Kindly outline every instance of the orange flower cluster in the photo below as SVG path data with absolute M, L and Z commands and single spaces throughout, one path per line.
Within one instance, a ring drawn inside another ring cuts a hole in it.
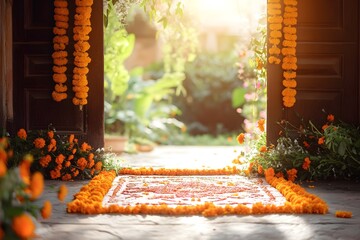
M 68 59 L 67 60 L 68 54 L 65 47 L 69 44 L 69 39 L 66 33 L 69 26 L 68 22 L 69 20 L 69 15 L 68 4 L 67 0 L 54 0 L 54 15 L 55 25 L 53 29 L 54 36 L 53 40 L 53 44 L 54 52 L 52 55 L 54 67 L 53 65 L 53 81 L 56 83 L 54 91 L 52 93 L 52 97 L 55 101 L 59 102 L 67 98 L 67 88 L 66 84 L 67 78 L 66 74 Z
M 341 218 L 352 218 L 352 212 L 348 211 L 336 211 L 335 214 L 336 217 Z
M 28 140 L 24 140 L 24 136 L 28 136 L 26 132 L 23 128 L 18 131 L 17 137 L 22 140 L 22 144 L 31 144 L 31 146 L 36 152 L 36 159 L 34 163 L 37 169 L 40 169 L 46 178 L 55 179 L 59 179 L 66 181 L 88 177 L 92 177 L 101 171 L 102 167 L 101 159 L 95 157 L 95 153 L 90 145 L 85 142 L 80 144 L 73 134 L 61 137 L 59 135 L 55 135 L 53 130 L 45 131 L 37 131 L 34 136 L 34 132 L 29 133 Z M 0 165 L 0 171 L 1 169 L 1 163 Z
M 305 213 L 326 214 L 328 211 L 328 207 L 325 201 L 324 201 L 315 195 L 308 193 L 305 189 L 298 185 L 290 181 L 288 181 L 281 177 L 275 177 L 273 168 L 265 170 L 265 176 L 266 180 L 269 184 L 275 188 L 286 198 L 288 202 L 286 202 L 284 206 L 280 206 L 278 213 L 282 213 L 281 209 L 285 213 Z
M 240 169 L 237 169 L 236 166 L 231 167 L 227 165 L 227 167 L 220 169 L 173 169 L 159 168 L 161 169 L 146 168 L 144 167 L 135 169 L 129 168 L 123 168 L 119 170 L 119 174 L 136 175 L 164 175 L 173 176 L 194 175 L 227 175 L 236 174 L 240 172 Z
M 105 213 L 136 214 L 178 215 L 202 215 L 206 217 L 213 217 L 223 215 L 245 215 L 254 214 L 277 213 L 296 213 L 300 214 L 304 213 L 325 214 L 329 211 L 326 203 L 318 197 L 305 191 L 303 188 L 298 185 L 286 180 L 282 177 L 278 178 L 274 176 L 274 169 L 265 169 L 266 179 L 273 187 L 277 189 L 283 194 L 287 201 L 283 206 L 269 205 L 264 205 L 260 202 L 253 204 L 252 208 L 241 204 L 235 206 L 225 205 L 224 207 L 215 205 L 209 202 L 192 206 L 183 206 L 169 207 L 167 204 L 155 205 L 140 204 L 135 206 L 125 206 L 111 205 L 107 207 L 102 207 L 102 202 L 104 197 L 111 187 L 116 175 L 115 171 L 103 171 L 86 185 L 74 196 L 74 200 L 67 204 L 67 212 L 72 213 L 94 214 Z
M 73 91 L 75 95 L 72 100 L 74 105 L 79 105 L 81 110 L 83 105 L 87 104 L 88 91 L 89 91 L 87 75 L 89 71 L 87 67 L 91 60 L 87 51 L 88 51 L 90 47 L 89 40 L 89 33 L 92 31 L 90 19 L 92 10 L 93 0 L 75 0 L 76 7 L 75 12 L 76 10 L 73 32 L 74 33 L 73 38 L 75 42 L 74 49 L 74 63 L 73 78 L 72 82 L 73 86 Z
M 302 166 L 302 167 L 304 170 L 308 170 L 310 166 L 311 162 L 309 157 L 306 157 L 304 160 L 304 162 Z
M 74 200 L 67 204 L 67 212 L 72 213 L 83 213 L 87 214 L 102 213 L 111 212 L 106 210 L 106 209 L 102 207 L 102 201 L 104 197 L 111 187 L 112 183 L 116 176 L 115 171 L 102 171 L 99 175 L 95 176 L 89 183 L 81 188 L 80 192 L 74 195 Z
M 282 38 L 282 31 L 281 33 L 283 19 L 282 14 L 280 0 L 268 0 L 267 10 L 268 12 L 268 24 L 270 31 L 269 35 L 270 35 L 268 39 L 271 46 L 268 51 L 269 56 L 268 59 L 269 63 L 274 64 L 280 64 L 281 60 L 279 57 L 280 53 L 280 48 L 278 47 L 280 43 L 280 39 Z
M 296 78 L 297 62 L 296 52 L 297 38 L 297 29 L 296 29 L 298 13 L 297 10 L 297 0 L 284 0 L 284 11 L 283 22 L 284 26 L 283 31 L 284 39 L 282 45 L 283 45 L 282 52 L 283 58 L 282 69 L 284 70 L 284 74 L 283 86 L 286 88 L 282 90 L 283 102 L 284 107 L 293 107 L 296 101 L 295 97 L 297 93 L 295 89 L 297 84 L 295 78 Z
M 297 177 L 297 170 L 294 168 L 291 169 L 286 171 L 287 175 L 287 179 L 292 182 L 294 182 Z

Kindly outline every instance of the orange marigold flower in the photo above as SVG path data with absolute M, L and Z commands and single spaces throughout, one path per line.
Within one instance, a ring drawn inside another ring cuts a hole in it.
M 267 178 L 269 177 L 271 177 L 269 178 L 274 177 L 275 173 L 274 169 L 271 167 L 267 169 L 266 169 L 264 173 Z
M 51 179 L 56 179 L 60 177 L 61 175 L 60 171 L 54 170 L 52 170 L 51 169 L 50 174 Z
M 64 184 L 60 186 L 58 192 L 58 198 L 60 201 L 64 201 L 64 200 L 66 197 L 68 193 L 68 188 L 67 190 L 66 184 L 65 186 Z
M 3 161 L 6 165 L 8 157 L 7 152 L 5 152 L 5 150 L 0 148 L 0 161 Z
M 322 126 L 322 130 L 324 131 L 330 126 L 326 124 Z
M 39 162 L 42 167 L 47 167 L 48 165 L 51 161 L 52 160 L 50 155 L 45 155 L 47 156 L 41 157 Z
M 4 176 L 5 176 L 5 175 L 7 172 L 7 167 L 5 163 L 3 162 L 5 161 L 0 161 L 0 178 Z
M 327 119 L 329 122 L 333 122 L 334 120 L 335 119 L 333 114 L 329 114 L 327 117 Z
M 44 147 L 45 145 L 45 140 L 42 138 L 36 138 L 33 143 L 34 143 L 35 147 L 36 148 L 40 149 Z
M 325 137 L 322 137 L 318 139 L 318 144 L 320 145 L 324 144 L 325 140 L 324 142 Z
M 306 148 L 309 148 L 310 146 L 308 142 L 306 141 L 304 141 L 303 144 Z
M 43 175 L 39 172 L 36 172 L 32 175 L 30 184 L 31 196 L 32 199 L 37 199 L 42 194 L 44 187 L 44 179 Z
M 74 134 L 71 134 L 69 137 L 69 143 L 73 143 L 74 137 L 75 137 Z
M 297 170 L 293 168 L 294 169 L 287 170 L 287 177 L 289 181 L 294 182 L 297 176 Z
M 32 161 L 23 160 L 19 165 L 19 170 L 20 176 L 24 183 L 28 185 L 29 183 L 30 185 L 30 169 L 31 163 Z
M 17 136 L 21 139 L 26 140 L 27 136 L 27 134 L 26 130 L 22 128 L 23 129 L 21 129 L 17 132 Z
M 82 157 L 78 159 L 77 162 L 77 166 L 82 170 L 84 170 L 86 167 L 88 163 L 86 159 L 83 157 Z
M 282 172 L 279 172 L 274 175 L 278 178 L 283 178 L 284 176 Z
M 311 162 L 309 157 L 306 157 L 304 160 L 304 162 L 302 166 L 302 167 L 304 170 L 308 170 L 310 166 Z
M 47 219 L 51 217 L 52 211 L 52 205 L 50 201 L 46 200 L 44 203 L 44 204 L 41 210 L 41 214 L 43 218 L 43 219 Z
M 91 150 L 91 146 L 85 142 L 83 144 L 82 142 L 81 149 L 82 151 L 86 151 Z
M 55 139 L 51 139 L 50 142 L 50 144 L 48 146 L 48 152 L 55 151 L 56 149 L 56 140 Z
M 70 167 L 71 163 L 69 160 L 65 162 L 65 167 Z
M 237 140 L 239 144 L 240 144 L 244 143 L 245 135 L 244 133 L 240 133 L 237 137 Z
M 264 173 L 263 168 L 260 164 L 258 167 L 258 172 L 259 174 L 263 174 Z
M 96 171 L 100 171 L 102 168 L 102 162 L 100 161 L 95 164 L 95 169 Z
M 64 175 L 63 175 L 61 179 L 64 181 L 68 181 L 71 180 L 72 176 L 71 178 L 71 174 L 66 174 Z
M 31 217 L 27 214 L 20 214 L 22 215 L 15 216 L 12 220 L 12 228 L 16 235 L 23 239 L 27 239 L 30 238 L 34 236 L 35 226 L 35 225 Z
M 336 217 L 341 218 L 352 218 L 352 212 L 348 211 L 336 211 L 335 214 Z
M 264 132 L 265 128 L 264 130 L 265 119 L 262 119 L 258 120 L 258 127 L 261 132 Z
M 58 165 L 61 165 L 65 159 L 65 156 L 63 154 L 59 154 L 56 158 L 56 160 L 55 160 Z
M 267 151 L 267 147 L 265 146 L 261 146 L 259 150 L 261 152 L 266 152 Z
M 48 137 L 52 139 L 54 136 L 54 131 L 48 131 Z

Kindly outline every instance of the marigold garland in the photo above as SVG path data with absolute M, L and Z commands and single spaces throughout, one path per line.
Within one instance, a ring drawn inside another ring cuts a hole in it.
M 280 64 L 281 60 L 279 57 L 280 53 L 280 48 L 277 46 L 279 46 L 282 35 L 281 31 L 282 27 L 283 18 L 281 14 L 281 7 L 280 0 L 268 0 L 268 21 L 270 32 L 269 42 L 271 46 L 268 51 L 269 55 L 268 59 L 269 63 L 278 64 Z
M 75 95 L 72 100 L 74 105 L 79 105 L 80 109 L 87 104 L 87 100 L 89 88 L 87 86 L 88 83 L 87 78 L 88 69 L 87 67 L 91 60 L 87 52 L 90 47 L 88 34 L 92 31 L 90 18 L 92 10 L 93 0 L 76 0 L 75 2 L 76 6 L 74 19 L 75 19 L 73 31 L 74 35 L 73 36 L 74 41 L 76 42 L 74 46 L 74 59 L 73 82 L 72 80 L 73 87 L 73 91 Z
M 284 13 L 283 22 L 284 26 L 283 31 L 284 39 L 282 43 L 283 47 L 282 50 L 283 59 L 282 68 L 284 72 L 284 79 L 282 83 L 285 88 L 282 92 L 283 100 L 283 105 L 286 107 L 293 107 L 296 101 L 295 97 L 297 93 L 295 89 L 297 84 L 295 79 L 296 75 L 297 65 L 296 49 L 297 43 L 297 28 L 296 30 L 298 12 L 297 14 L 297 0 L 284 0 Z
M 53 80 L 56 84 L 52 93 L 52 97 L 55 101 L 59 102 L 67 98 L 67 88 L 66 84 L 67 78 L 66 74 L 68 59 L 67 60 L 68 54 L 65 47 L 69 44 L 69 39 L 66 34 L 69 26 L 68 22 L 69 20 L 69 15 L 68 4 L 67 0 L 54 0 L 54 14 L 55 26 L 53 27 L 53 31 L 54 35 L 53 42 L 54 53 L 52 54 L 53 62 Z
M 281 60 L 278 55 L 283 54 L 282 64 L 282 68 L 284 72 L 284 79 L 282 83 L 285 88 L 282 92 L 283 105 L 286 107 L 293 107 L 297 99 L 295 97 L 297 93 L 295 89 L 297 85 L 295 78 L 296 77 L 297 63 L 296 53 L 297 39 L 297 29 L 296 29 L 298 13 L 297 6 L 297 0 L 283 0 L 284 7 L 284 11 L 282 14 L 282 8 L 280 0 L 268 0 L 268 13 L 269 35 L 269 44 L 268 55 L 269 53 L 268 61 L 272 64 L 280 64 Z M 282 47 L 280 47 L 280 40 L 282 37 Z
M 172 176 L 193 175 L 229 175 L 236 174 L 240 172 L 240 170 L 236 168 L 236 166 L 231 167 L 227 165 L 227 167 L 220 169 L 169 169 L 163 168 L 157 169 L 141 167 L 143 168 L 122 168 L 119 172 L 119 174 L 136 175 L 167 175 Z
M 95 177 L 86 185 L 81 188 L 80 192 L 74 195 L 74 201 L 67 203 L 67 212 L 72 213 L 94 214 L 109 213 L 132 214 L 150 214 L 173 215 L 202 215 L 206 217 L 212 217 L 222 215 L 244 215 L 253 214 L 276 213 L 295 213 L 300 214 L 304 213 L 325 214 L 329 211 L 326 203 L 318 197 L 305 191 L 302 187 L 283 178 L 274 176 L 273 168 L 264 170 L 266 181 L 283 194 L 287 201 L 283 206 L 265 205 L 261 203 L 255 203 L 251 208 L 241 204 L 234 207 L 229 205 L 224 207 L 216 206 L 212 203 L 208 202 L 202 204 L 191 206 L 178 206 L 174 208 L 170 207 L 165 204 L 159 205 L 152 205 L 142 204 L 134 206 L 122 206 L 112 205 L 108 207 L 103 207 L 102 202 L 104 197 L 110 189 L 116 176 L 115 171 L 103 171 Z

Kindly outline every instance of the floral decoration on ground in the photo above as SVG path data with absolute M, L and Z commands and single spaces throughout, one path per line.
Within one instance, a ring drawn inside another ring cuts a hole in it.
M 209 202 L 192 206 L 182 206 L 170 207 L 165 204 L 155 205 L 140 204 L 135 206 L 126 206 L 126 207 L 115 205 L 104 207 L 102 203 L 105 195 L 109 191 L 116 176 L 115 171 L 103 171 L 86 185 L 82 187 L 79 193 L 75 194 L 74 200 L 67 205 L 67 211 L 71 213 L 96 214 L 107 213 L 134 214 L 150 214 L 173 215 L 202 215 L 206 217 L 213 217 L 223 215 L 242 215 L 255 214 L 278 213 L 295 213 L 299 214 L 304 213 L 325 214 L 329 211 L 326 203 L 318 197 L 307 192 L 298 185 L 284 179 L 276 177 L 273 169 L 268 169 L 265 173 L 266 179 L 270 185 L 279 190 L 280 193 L 283 194 L 287 201 L 284 205 L 280 206 L 272 205 L 264 205 L 261 203 L 255 203 L 250 207 L 240 204 L 234 207 L 229 205 L 223 206 L 215 206 L 213 203 Z
M 236 166 L 229 167 L 231 166 L 228 166 L 220 169 L 173 169 L 159 168 L 161 169 L 148 168 L 142 167 L 144 168 L 123 168 L 119 170 L 119 174 L 136 175 L 166 175 L 171 176 L 192 175 L 228 175 L 241 173 L 239 168 L 238 170 Z
M 5 137 L 0 137 L 0 223 L 0 239 L 29 239 L 35 237 L 36 222 L 38 218 L 46 219 L 51 217 L 52 209 L 52 203 L 46 199 L 41 207 L 34 203 L 42 194 L 44 187 L 44 176 L 39 172 L 31 173 L 30 169 L 35 159 L 29 154 L 23 156 L 16 166 L 10 167 L 9 166 L 14 157 L 14 151 L 11 147 L 9 138 Z M 22 136 L 25 137 L 25 132 L 21 131 Z M 62 188 L 66 189 L 66 186 Z
M 26 132 L 24 129 L 20 129 L 17 133 L 17 135 L 11 138 L 11 143 L 10 143 L 14 153 L 14 157 L 9 163 L 10 166 L 17 166 L 22 158 L 24 154 L 31 154 L 34 158 L 34 162 L 31 167 L 32 171 L 41 171 L 46 179 L 58 179 L 66 181 L 80 179 L 91 178 L 97 174 L 102 170 L 104 151 L 99 149 L 95 150 L 88 144 L 86 142 L 80 143 L 73 133 L 68 136 L 59 136 L 54 128 L 49 127 L 47 131 L 43 130 Z

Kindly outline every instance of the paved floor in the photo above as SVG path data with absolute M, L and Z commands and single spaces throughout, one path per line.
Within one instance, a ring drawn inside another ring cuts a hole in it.
M 315 188 L 311 189 L 303 185 L 308 191 L 317 195 L 328 203 L 330 211 L 327 215 L 296 215 L 280 214 L 237 216 L 225 216 L 213 218 L 207 218 L 199 216 L 182 217 L 140 215 L 119 215 L 115 214 L 93 215 L 66 214 L 66 203 L 60 203 L 56 199 L 56 191 L 63 182 L 55 181 L 46 181 L 46 188 L 41 200 L 50 199 L 53 203 L 53 214 L 51 219 L 40 222 L 37 229 L 38 239 L 147 239 L 219 239 L 223 240 L 230 239 L 316 239 L 360 239 L 360 183 L 339 181 L 314 182 Z M 236 154 L 233 147 L 157 147 L 153 152 L 134 155 L 122 155 L 121 158 L 125 159 L 123 165 L 130 166 L 176 167 L 180 168 L 201 166 L 202 167 L 224 166 L 233 159 Z M 69 192 L 66 202 L 72 201 L 72 196 L 88 181 L 66 182 Z M 334 214 L 336 210 L 345 210 L 353 212 L 353 218 L 349 219 L 336 218 Z

